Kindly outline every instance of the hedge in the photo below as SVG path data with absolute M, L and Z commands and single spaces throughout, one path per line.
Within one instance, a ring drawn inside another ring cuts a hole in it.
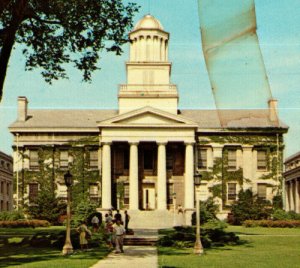
M 50 223 L 48 221 L 44 220 L 19 220 L 15 221 L 0 221 L 0 228 L 24 228 L 29 227 L 27 228 L 44 227 L 49 227 L 50 225 Z
M 266 227 L 289 228 L 293 228 L 300 227 L 300 220 L 247 220 L 243 222 L 243 226 L 248 227 Z

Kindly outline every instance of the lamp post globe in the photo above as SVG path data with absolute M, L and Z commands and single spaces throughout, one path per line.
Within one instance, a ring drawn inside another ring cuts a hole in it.
M 71 228 L 70 224 L 71 220 L 71 209 L 70 211 L 71 203 L 71 192 L 70 194 L 72 183 L 73 185 L 73 177 L 69 170 L 68 170 L 66 174 L 64 176 L 65 184 L 67 188 L 67 213 L 66 232 L 66 238 L 64 246 L 62 252 L 63 255 L 68 255 L 73 253 L 73 247 L 71 241 Z

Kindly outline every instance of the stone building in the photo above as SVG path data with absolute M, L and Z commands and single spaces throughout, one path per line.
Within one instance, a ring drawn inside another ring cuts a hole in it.
M 159 224 L 171 225 L 172 214 L 179 206 L 183 208 L 186 216 L 185 220 L 189 224 L 189 217 L 194 209 L 196 196 L 203 200 L 212 197 L 220 204 L 220 216 L 226 216 L 230 206 L 236 199 L 240 189 L 250 188 L 261 197 L 272 200 L 273 195 L 277 193 L 281 185 L 283 134 L 287 132 L 287 127 L 277 119 L 276 100 L 269 100 L 269 109 L 261 110 L 178 110 L 179 97 L 176 85 L 171 83 L 171 64 L 168 60 L 169 33 L 164 30 L 160 22 L 154 17 L 147 15 L 141 19 L 130 33 L 130 57 L 126 65 L 127 82 L 119 87 L 118 102 L 118 110 L 38 110 L 28 109 L 27 97 L 18 97 L 18 119 L 8 128 L 15 137 L 14 148 L 23 156 L 23 169 L 24 183 L 20 191 L 23 198 L 34 196 L 44 183 L 51 184 L 59 197 L 65 197 L 65 187 L 63 181 L 63 174 L 69 166 L 77 182 L 77 191 L 86 191 L 99 204 L 99 208 L 106 209 L 117 207 L 129 209 L 131 215 L 142 216 L 163 215 L 166 219 Z M 201 186 L 194 186 L 194 173 L 202 174 Z
M 284 163 L 285 165 L 284 180 L 285 178 L 285 210 L 288 211 L 293 211 L 297 213 L 300 213 L 300 152 L 297 153 L 287 158 Z
M 0 212 L 3 211 L 9 211 L 13 209 L 13 158 L 10 156 L 0 151 Z

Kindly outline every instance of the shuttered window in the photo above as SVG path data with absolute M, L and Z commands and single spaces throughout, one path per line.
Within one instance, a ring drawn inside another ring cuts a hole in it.
M 97 168 L 98 166 L 98 151 L 96 150 L 91 150 L 89 153 L 89 162 L 90 168 Z
M 266 199 L 266 192 L 267 188 L 266 184 L 259 183 L 258 185 L 257 183 L 257 197 L 262 199 Z
M 63 168 L 67 168 L 68 166 L 68 151 L 60 151 L 60 167 Z
M 30 169 L 37 169 L 39 167 L 38 156 L 38 151 L 36 150 L 30 150 L 29 155 L 29 165 Z
M 258 150 L 257 153 L 257 169 L 260 170 L 266 170 L 267 168 L 267 155 L 265 150 Z
M 36 200 L 38 193 L 38 184 L 36 183 L 30 183 L 29 186 L 29 201 L 31 201 L 31 202 Z
M 228 168 L 231 169 L 236 169 L 237 161 L 236 161 L 237 159 L 236 150 L 228 150 Z
M 206 169 L 207 167 L 207 149 L 199 149 L 198 152 L 198 168 L 201 169 Z
M 237 193 L 236 192 L 236 185 L 237 187 L 236 183 L 228 183 L 228 195 L 227 199 L 230 200 L 236 200 Z

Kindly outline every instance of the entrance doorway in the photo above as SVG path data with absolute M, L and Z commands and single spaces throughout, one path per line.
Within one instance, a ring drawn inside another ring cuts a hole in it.
M 145 185 L 147 186 L 143 186 L 143 209 L 146 210 L 151 210 L 155 209 L 155 190 L 154 185 Z

